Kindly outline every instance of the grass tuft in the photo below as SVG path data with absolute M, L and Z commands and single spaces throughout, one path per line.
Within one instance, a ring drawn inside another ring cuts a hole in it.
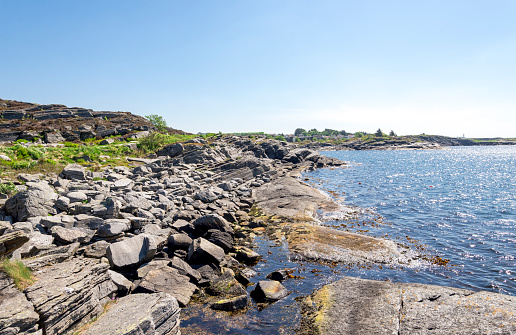
M 1 262 L 0 266 L 0 270 L 4 271 L 14 282 L 16 287 L 21 291 L 22 291 L 26 288 L 34 283 L 35 279 L 36 278 L 32 275 L 32 271 L 27 267 L 20 261 L 13 261 L 6 259 Z

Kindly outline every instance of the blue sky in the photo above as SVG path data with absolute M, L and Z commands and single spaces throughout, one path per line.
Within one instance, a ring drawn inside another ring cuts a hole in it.
M 392 129 L 399 134 L 434 134 L 476 137 L 516 137 L 516 1 L 327 1 L 233 0 L 215 1 L 160 1 L 51 1 L 0 0 L 0 98 L 40 103 L 58 103 L 101 110 L 128 111 L 140 115 L 158 114 L 165 118 L 169 126 L 191 132 L 218 132 L 263 131 L 271 133 L 292 133 L 296 127 L 373 132 L 380 127 L 386 133 Z

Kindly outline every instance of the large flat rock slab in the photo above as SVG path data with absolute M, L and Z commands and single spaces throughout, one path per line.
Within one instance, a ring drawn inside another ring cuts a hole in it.
M 408 335 L 429 334 L 433 335 L 442 334 L 516 334 L 516 297 L 483 291 L 479 292 L 440 286 L 367 280 L 347 277 L 336 282 L 323 287 L 306 300 L 311 310 L 305 318 L 304 334 L 336 335 L 341 334 L 391 334 Z
M 103 312 L 103 306 L 111 294 L 117 291 L 117 287 L 111 280 L 107 271 L 109 266 L 94 259 L 75 258 L 71 260 L 48 267 L 44 267 L 33 274 L 38 278 L 36 282 L 25 290 L 28 300 L 33 304 L 36 311 L 39 315 L 46 335 L 66 334 Z
M 402 255 L 393 241 L 342 231 L 328 227 L 304 223 L 294 223 L 289 228 L 286 235 L 290 251 L 301 258 L 317 261 L 336 261 L 357 264 L 369 263 L 382 264 L 397 264 L 410 262 L 403 254 Z
M 270 183 L 267 183 L 253 190 L 252 195 L 255 202 L 255 206 L 259 208 L 264 215 L 280 218 L 292 219 L 302 221 L 312 221 L 316 214 L 317 210 L 322 208 L 332 210 L 337 209 L 338 205 L 336 204 L 327 197 L 317 190 L 303 183 L 296 178 L 288 176 L 279 178 Z
M 138 334 L 173 335 L 180 335 L 179 322 L 180 309 L 176 299 L 171 295 L 164 293 L 156 293 L 154 294 L 133 294 L 122 298 L 114 305 L 109 308 L 108 311 L 89 327 L 83 335 L 134 335 Z

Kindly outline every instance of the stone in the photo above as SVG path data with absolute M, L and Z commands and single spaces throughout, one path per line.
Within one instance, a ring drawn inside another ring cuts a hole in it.
M 175 157 L 179 155 L 184 151 L 184 146 L 180 143 L 175 143 L 166 146 L 162 149 L 157 152 L 158 157 L 159 156 L 164 156 Z
M 132 294 L 119 299 L 111 308 L 87 329 L 83 335 L 113 335 L 111 334 L 124 335 L 151 334 L 158 335 L 180 335 L 180 309 L 177 301 L 172 295 L 165 293 L 157 293 L 153 294 Z
M 12 224 L 8 221 L 0 221 L 0 235 L 3 235 L 6 230 L 9 230 L 13 228 Z
M 255 202 L 255 206 L 262 211 L 264 215 L 297 220 L 302 221 L 313 221 L 316 213 L 318 209 L 337 209 L 337 205 L 328 199 L 321 193 L 317 190 L 292 177 L 288 176 L 276 179 L 274 183 L 267 183 L 257 188 L 253 189 L 252 196 Z
M 98 217 L 85 214 L 79 214 L 75 216 L 76 221 L 74 223 L 74 227 L 88 229 L 96 230 L 101 227 L 105 223 L 104 219 Z
M 217 264 L 211 263 L 210 264 L 200 265 L 193 264 L 192 267 L 194 269 L 201 275 L 201 278 L 198 283 L 199 285 L 204 286 L 208 285 L 210 281 L 211 281 L 217 278 L 221 275 L 221 271 L 219 266 Z
M 71 203 L 76 202 L 82 202 L 87 200 L 88 198 L 88 197 L 85 193 L 78 191 L 74 191 L 66 194 L 66 197 L 69 198 L 69 199 Z
M 236 257 L 235 257 L 238 261 L 243 263 L 247 265 L 253 265 L 255 264 L 260 260 L 261 256 L 256 252 L 246 247 L 240 246 L 236 247 L 235 246 Z
M 118 293 L 122 295 L 127 295 L 130 291 L 132 286 L 132 282 L 127 279 L 126 277 L 119 273 L 112 270 L 108 270 L 109 277 L 116 286 L 118 289 Z
M 93 236 L 95 232 L 91 230 L 87 231 L 88 230 L 71 229 L 58 226 L 55 226 L 50 229 L 50 232 L 56 241 L 57 242 L 63 244 L 69 244 L 77 242 L 82 243 L 80 244 L 85 244 L 89 242 Z
M 54 202 L 58 197 L 54 190 L 47 184 L 42 182 L 40 183 L 26 183 L 31 184 L 26 191 L 19 192 L 5 202 L 5 209 L 8 214 L 14 217 L 16 221 L 27 221 L 28 218 L 38 216 L 47 216 L 52 211 Z
M 266 280 L 264 281 L 259 281 L 256 287 L 251 293 L 251 297 L 258 302 L 262 302 L 267 303 L 274 302 L 281 299 L 285 297 L 290 293 L 288 291 L 279 281 Z
M 125 207 L 125 211 L 129 212 L 133 212 L 133 211 L 138 209 L 149 210 L 153 207 L 153 204 L 143 196 L 139 196 L 131 194 L 126 194 L 123 199 L 126 203 Z
M 98 241 L 96 242 L 91 244 L 84 247 L 84 256 L 86 257 L 100 259 L 106 256 L 106 252 L 107 248 L 109 245 L 109 243 L 105 241 Z
M 214 263 L 218 264 L 224 259 L 225 255 L 224 250 L 220 247 L 210 242 L 203 238 L 198 238 L 193 241 L 188 250 L 188 254 L 187 259 L 190 264 L 203 264 Z
M 219 198 L 219 194 L 218 196 L 213 190 L 208 188 L 209 189 L 205 189 L 198 192 L 194 195 L 194 199 L 200 200 L 204 203 L 209 203 L 213 202 Z
M 179 274 L 184 275 L 189 277 L 191 282 L 197 285 L 200 281 L 202 278 L 201 274 L 197 270 L 193 269 L 190 265 L 181 259 L 177 257 L 173 257 L 171 261 L 169 266 L 177 270 Z
M 282 282 L 283 281 L 289 278 L 292 278 L 292 274 L 295 269 L 282 269 L 274 271 L 266 276 L 267 279 L 278 281 Z
M 170 262 L 170 260 L 166 259 L 155 259 L 145 264 L 144 264 L 138 268 L 137 272 L 138 278 L 144 278 L 146 274 L 152 270 L 159 269 L 157 268 L 165 267 L 169 266 Z
M 166 266 L 164 266 L 153 270 L 149 271 L 134 290 L 135 293 L 150 293 L 165 292 L 174 296 L 182 307 L 186 306 L 194 292 L 198 289 L 196 286 L 189 282 L 189 278 L 179 274 L 177 270 Z
M 193 241 L 187 234 L 173 234 L 168 237 L 168 246 L 172 249 L 182 249 L 187 250 Z
M 232 235 L 226 232 L 223 232 L 219 230 L 213 229 L 209 229 L 204 236 L 204 238 L 216 245 L 222 248 L 223 248 L 224 252 L 226 253 L 230 252 L 233 248 L 234 242 Z
M 111 244 L 106 251 L 106 255 L 112 268 L 116 269 L 119 268 L 136 267 L 152 259 L 157 250 L 157 245 L 154 238 L 152 236 L 143 234 L 118 242 Z
M 28 301 L 24 294 L 14 287 L 13 282 L 4 272 L 0 271 L 0 299 L 1 303 L 0 314 L 0 334 L 38 334 L 38 328 L 39 316 L 34 309 L 33 305 Z M 39 330 L 39 334 L 41 334 L 41 330 Z
M 0 154 L 0 160 L 5 161 L 11 161 L 11 158 L 7 156 L 2 154 L 1 156 Z
M 22 231 L 17 231 L 0 236 L 0 255 L 9 254 L 19 248 L 25 243 L 29 241 L 28 235 Z
M 215 310 L 230 311 L 234 311 L 246 308 L 248 304 L 248 298 L 247 294 L 245 294 L 238 296 L 220 300 L 213 302 L 209 307 Z
M 105 220 L 105 224 L 101 226 L 97 230 L 97 236 L 104 238 L 108 238 L 120 235 L 129 230 L 130 226 L 130 221 L 126 219 L 109 219 Z
M 103 219 L 115 219 L 119 218 L 120 214 L 121 206 L 120 202 L 111 197 L 107 197 L 98 205 L 92 206 L 91 211 L 92 215 L 97 216 Z
M 229 223 L 222 217 L 217 214 L 209 214 L 196 219 L 193 223 L 195 230 L 198 234 L 198 236 L 203 236 L 207 231 L 211 229 L 215 229 L 232 234 L 233 230 Z
M 134 184 L 134 183 L 131 179 L 125 178 L 121 178 L 123 179 L 116 180 L 112 186 L 111 187 L 112 190 L 127 189 L 131 189 Z
M 55 143 L 64 142 L 65 140 L 59 131 L 53 131 L 51 132 L 46 132 L 44 135 L 44 139 L 46 143 Z
M 70 164 L 65 167 L 61 173 L 62 178 L 66 179 L 75 180 L 85 180 L 86 178 L 86 168 L 80 165 L 76 164 Z
M 57 200 L 55 202 L 55 207 L 62 211 L 67 211 L 70 203 L 70 199 L 67 197 L 63 196 L 59 196 Z
M 304 301 L 309 310 L 304 317 L 307 327 L 319 334 L 331 335 L 338 334 L 413 334 L 417 335 L 430 334 L 511 334 L 516 332 L 516 297 L 483 291 L 478 292 L 462 289 L 430 285 L 368 280 L 349 277 L 345 277 L 333 283 L 324 286 Z
M 36 271 L 42 268 L 50 266 L 54 264 L 61 263 L 69 260 L 75 255 L 78 250 L 80 244 L 79 242 L 59 247 L 52 246 L 42 246 L 40 247 L 36 246 L 32 252 L 34 256 L 30 258 L 22 260 L 25 265 L 33 271 Z
M 217 278 L 211 281 L 206 289 L 206 292 L 211 295 L 216 296 L 233 297 L 247 294 L 245 289 L 234 277 L 230 272 L 226 272 Z
M 92 259 L 80 259 L 79 258 L 40 269 L 37 274 L 38 280 L 24 291 L 40 317 L 40 322 L 46 335 L 55 335 L 69 333 L 92 318 L 101 314 L 104 310 L 103 306 L 108 300 L 112 293 L 116 292 L 117 288 L 112 282 L 107 272 L 109 265 L 100 263 Z

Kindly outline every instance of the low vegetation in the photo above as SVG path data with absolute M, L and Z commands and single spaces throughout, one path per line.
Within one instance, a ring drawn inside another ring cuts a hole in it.
M 0 264 L 0 270 L 4 272 L 13 280 L 16 287 L 21 291 L 22 291 L 27 287 L 34 283 L 35 279 L 36 278 L 32 275 L 32 271 L 28 268 L 20 261 L 12 261 L 8 259 L 4 259 Z

